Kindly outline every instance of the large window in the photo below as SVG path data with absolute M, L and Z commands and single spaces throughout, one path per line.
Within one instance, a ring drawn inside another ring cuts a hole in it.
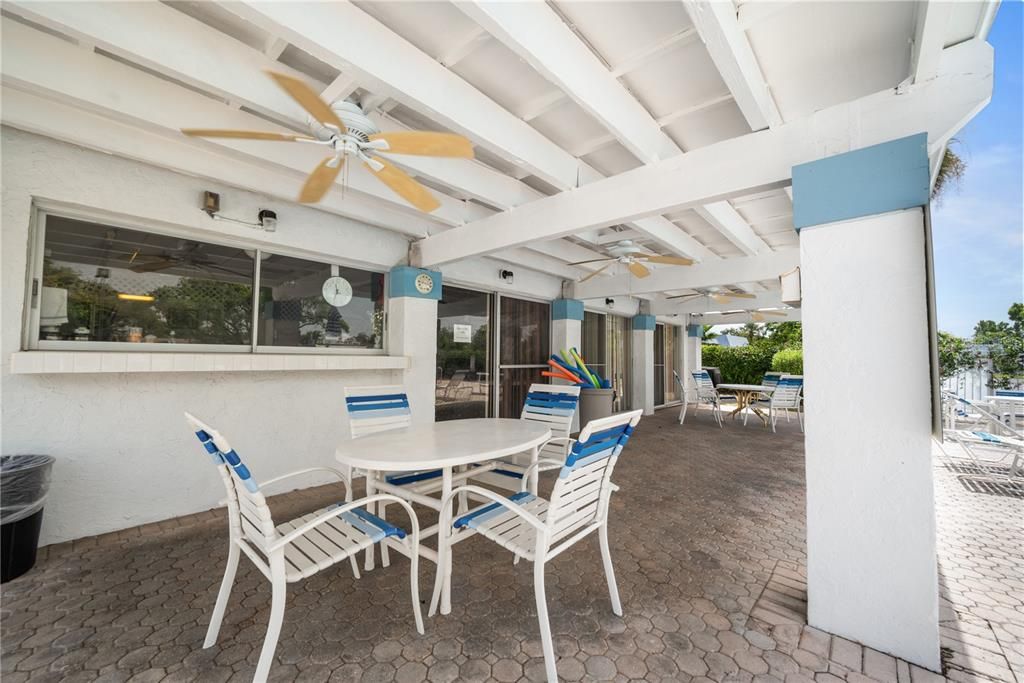
M 40 213 L 31 293 L 28 344 L 31 348 L 210 350 L 255 351 L 261 347 L 382 349 L 384 288 L 383 274 L 251 249 Z
M 490 366 L 490 350 L 492 342 L 490 321 L 492 296 L 485 293 L 444 285 L 438 307 L 437 348 L 437 362 L 435 392 L 435 421 L 471 418 L 481 418 L 490 416 L 492 370 Z

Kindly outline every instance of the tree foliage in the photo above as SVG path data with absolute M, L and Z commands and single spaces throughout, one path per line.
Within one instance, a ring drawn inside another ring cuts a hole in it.
M 945 379 L 953 376 L 962 371 L 975 367 L 978 361 L 978 356 L 972 345 L 968 340 L 943 331 L 938 331 L 938 351 L 940 378 Z
M 1008 310 L 1009 322 L 986 320 L 979 321 L 975 328 L 973 340 L 982 356 L 988 356 L 992 364 L 992 388 L 1010 388 L 1024 381 L 1024 303 L 1013 303 Z
M 945 191 L 954 186 L 958 187 L 967 169 L 967 163 L 955 152 L 947 146 L 931 193 L 931 200 L 940 201 Z
M 771 362 L 771 370 L 777 372 L 800 375 L 803 375 L 803 360 L 801 348 L 787 348 L 780 350 L 773 355 Z

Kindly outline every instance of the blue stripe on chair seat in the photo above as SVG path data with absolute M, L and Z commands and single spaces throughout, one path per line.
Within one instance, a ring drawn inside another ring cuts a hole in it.
M 391 535 L 403 540 L 406 536 L 406 532 L 402 529 L 393 525 L 361 508 L 355 508 L 337 515 L 342 519 L 369 537 L 376 543 Z
M 407 400 L 392 401 L 368 403 L 350 404 L 346 408 L 353 413 L 374 411 L 394 409 L 409 409 L 409 404 Z
M 632 434 L 632 426 L 625 424 L 595 433 L 590 436 L 586 443 L 577 442 L 573 447 L 571 452 L 566 461 L 566 466 L 572 467 L 580 460 L 593 454 L 605 451 L 618 443 L 623 436 L 627 438 Z
M 568 406 L 575 406 L 578 402 L 578 396 L 570 394 L 539 392 L 529 392 L 526 398 L 527 404 L 535 403 L 538 404 L 564 404 Z
M 475 528 L 481 523 L 497 514 L 501 514 L 502 509 L 506 507 L 503 503 L 496 502 L 489 505 L 485 506 L 456 519 L 452 526 L 457 529 L 466 527 Z M 513 502 L 528 502 L 536 497 L 529 492 L 523 491 L 510 496 L 509 500 Z
M 407 398 L 406 394 L 402 393 L 396 394 L 373 395 L 361 396 L 350 396 L 346 397 L 346 403 L 350 405 L 362 403 L 374 403 L 394 401 L 399 401 L 406 402 Z
M 1004 443 L 1003 439 L 997 436 L 987 432 L 981 431 L 974 431 L 973 434 L 980 439 L 986 442 L 995 443 Z
M 399 486 L 435 478 L 442 476 L 442 470 L 438 469 L 410 474 L 391 475 L 385 477 L 385 481 L 390 484 Z
M 501 469 L 496 469 L 492 471 L 493 473 L 514 478 L 521 479 L 524 473 L 511 470 Z

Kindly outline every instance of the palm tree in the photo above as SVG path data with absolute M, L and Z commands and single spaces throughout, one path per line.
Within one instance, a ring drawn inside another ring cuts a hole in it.
M 931 193 L 932 201 L 940 200 L 944 191 L 952 185 L 958 186 L 967 168 L 966 162 L 953 150 L 947 147 L 939 168 Z M 959 142 L 954 137 L 950 142 Z

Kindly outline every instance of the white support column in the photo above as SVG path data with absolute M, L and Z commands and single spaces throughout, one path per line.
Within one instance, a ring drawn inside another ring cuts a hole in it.
M 436 339 L 438 304 L 441 294 L 441 273 L 402 266 L 392 268 L 389 274 L 388 292 L 389 300 L 387 330 L 387 350 L 390 355 L 408 357 L 410 366 L 403 372 L 403 381 L 409 397 L 413 420 L 417 423 L 433 422 L 435 411 L 435 377 L 437 361 L 437 344 Z
M 631 405 L 633 409 L 643 409 L 643 415 L 652 415 L 654 411 L 654 331 L 656 323 L 655 315 L 639 314 L 632 318 L 632 332 Z
M 809 624 L 936 671 L 940 670 L 935 521 L 931 451 L 931 395 L 925 213 L 930 193 L 926 137 L 922 134 L 794 167 L 794 222 L 800 233 L 806 410 L 806 449 Z M 866 325 L 885 334 L 866 332 Z
M 562 350 L 572 348 L 581 349 L 582 341 L 582 322 L 584 315 L 583 301 L 572 299 L 559 299 L 553 301 L 551 305 L 551 347 L 552 353 L 558 353 Z M 573 419 L 572 433 L 577 432 L 580 428 L 578 410 Z M 571 384 L 568 380 L 553 379 L 551 383 L 565 385 Z
M 681 378 L 686 389 L 695 389 L 691 373 L 700 368 L 701 362 L 700 356 L 701 350 L 703 328 L 701 324 L 692 322 L 692 318 L 687 316 L 688 323 L 684 329 L 684 333 L 682 345 L 683 353 Z

